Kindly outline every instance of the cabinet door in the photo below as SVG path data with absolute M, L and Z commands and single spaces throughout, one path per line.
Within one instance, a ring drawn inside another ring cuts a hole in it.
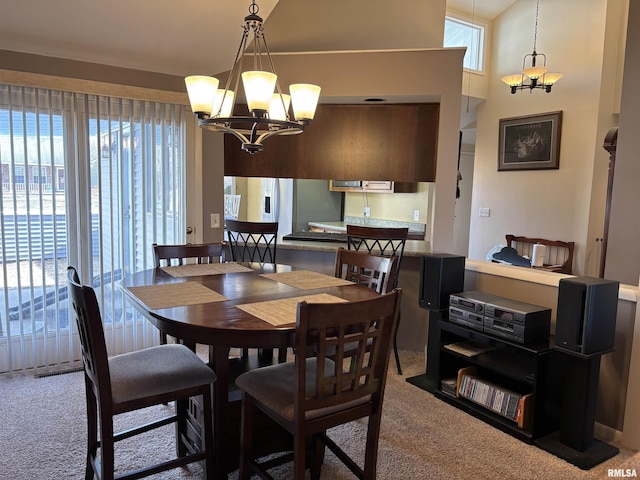
M 229 176 L 359 180 L 365 178 L 403 182 L 434 182 L 435 177 L 439 108 L 439 104 L 349 105 L 320 104 L 315 117 L 302 134 L 290 136 L 276 136 L 266 140 L 263 151 L 252 155 L 241 150 L 239 140 L 230 134 L 224 137 L 225 162 L 224 173 Z
M 389 192 L 393 192 L 393 181 L 363 181 L 363 190 L 366 191 Z

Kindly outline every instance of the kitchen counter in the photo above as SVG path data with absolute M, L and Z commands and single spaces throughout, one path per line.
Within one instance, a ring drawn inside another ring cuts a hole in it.
M 288 240 L 279 235 L 277 243 L 277 249 L 296 250 L 305 250 L 311 252 L 322 252 L 335 251 L 340 247 L 347 248 L 347 242 L 337 242 L 298 240 Z M 414 256 L 418 257 L 426 254 L 431 253 L 430 242 L 426 241 L 412 240 L 407 240 L 404 252 L 404 256 Z
M 314 232 L 324 232 L 336 234 L 342 234 L 346 233 L 346 228 L 347 224 L 383 228 L 408 228 L 408 240 L 424 240 L 426 231 L 426 225 L 420 223 L 393 221 L 395 220 L 378 219 L 367 217 L 360 217 L 346 216 L 343 222 L 330 222 L 312 221 L 308 222 L 309 231 Z M 305 240 L 313 241 L 313 238 L 305 238 Z M 319 241 L 327 241 L 327 239 L 319 239 Z

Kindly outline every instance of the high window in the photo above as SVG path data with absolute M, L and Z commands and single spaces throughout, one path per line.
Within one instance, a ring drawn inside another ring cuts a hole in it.
M 444 47 L 458 47 L 463 46 L 467 48 L 464 58 L 463 67 L 468 70 L 479 73 L 483 73 L 484 69 L 484 45 L 485 25 L 476 21 L 472 22 L 459 17 L 448 14 L 445 19 Z

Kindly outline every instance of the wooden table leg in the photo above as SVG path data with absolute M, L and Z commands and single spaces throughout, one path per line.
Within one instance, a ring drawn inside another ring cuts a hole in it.
M 226 346 L 210 346 L 209 351 L 209 362 L 217 377 L 214 387 L 214 410 L 213 414 L 214 422 L 215 469 L 216 473 L 215 478 L 221 479 L 228 478 L 228 468 L 227 464 L 229 445 L 225 438 L 229 428 L 228 416 L 229 376 L 229 359 L 230 347 Z

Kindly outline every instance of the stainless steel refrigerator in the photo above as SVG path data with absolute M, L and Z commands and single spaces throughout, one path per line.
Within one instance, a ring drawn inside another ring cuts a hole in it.
M 279 221 L 279 234 L 284 235 L 294 232 L 307 231 L 309 222 L 339 222 L 343 221 L 344 203 L 344 193 L 329 191 L 329 180 L 301 179 L 286 179 L 264 178 L 262 181 L 264 198 L 263 221 Z

